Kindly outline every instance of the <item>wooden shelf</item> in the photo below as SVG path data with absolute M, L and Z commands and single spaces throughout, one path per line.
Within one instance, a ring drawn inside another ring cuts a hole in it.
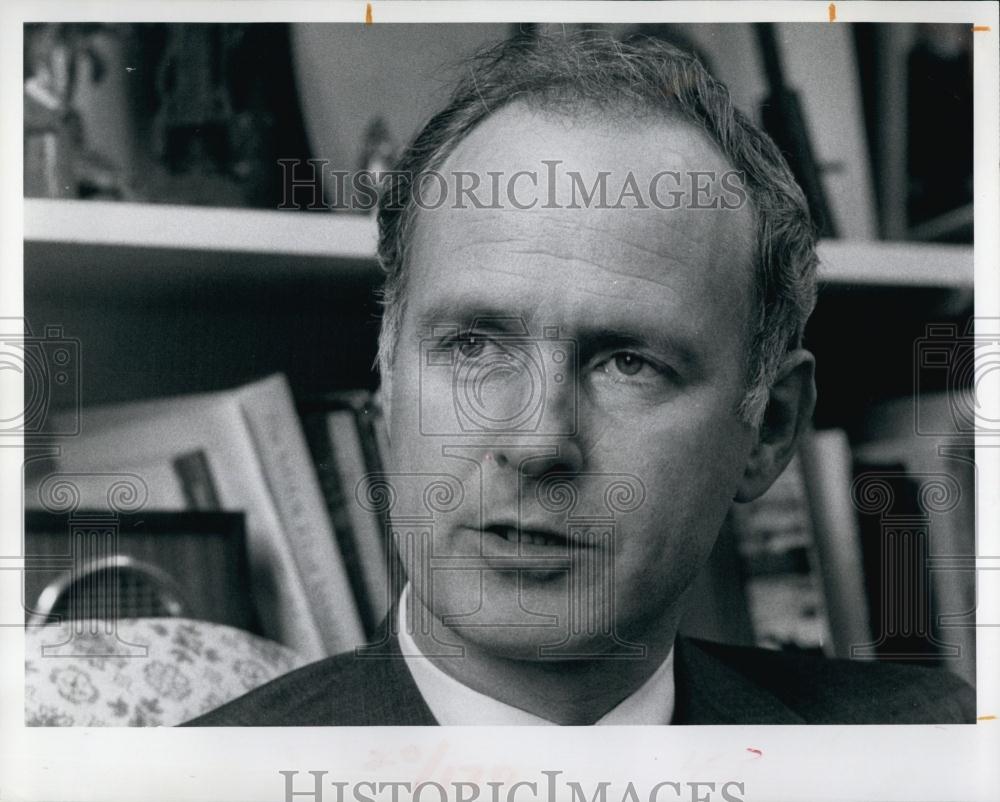
M 92 245 L 258 253 L 280 256 L 314 256 L 354 259 L 370 258 L 375 253 L 376 233 L 374 217 L 318 211 L 308 213 L 287 211 L 88 201 L 26 199 L 25 204 L 25 237 L 26 241 L 73 243 Z
M 320 211 L 306 212 L 87 201 L 28 199 L 24 202 L 25 290 L 29 295 L 91 297 L 97 295 L 122 300 L 160 297 L 205 286 L 256 287 L 329 284 L 372 286 L 381 280 L 374 257 L 378 232 L 373 217 Z
M 826 240 L 819 243 L 820 277 L 823 282 L 848 285 L 853 284 L 929 288 L 972 289 L 974 281 L 973 246 L 903 242 Z
M 231 275 L 235 265 L 255 275 L 272 273 L 283 278 L 298 270 L 362 274 L 374 279 L 377 230 L 373 217 L 341 213 L 277 211 L 108 202 L 27 199 L 24 206 L 25 240 L 43 260 L 33 268 L 54 268 L 63 280 L 75 262 L 72 245 L 101 256 L 100 263 L 113 273 L 122 272 L 130 278 L 145 266 L 161 268 L 174 261 L 183 269 L 191 267 L 186 256 L 197 254 L 198 270 L 226 270 Z M 972 246 L 831 240 L 820 242 L 820 277 L 825 283 L 963 289 L 973 287 L 973 253 Z

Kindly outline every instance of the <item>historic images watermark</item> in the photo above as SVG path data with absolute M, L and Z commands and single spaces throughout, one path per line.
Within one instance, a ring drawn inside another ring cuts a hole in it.
M 427 802 L 744 802 L 746 790 L 744 783 L 735 781 L 685 781 L 667 780 L 646 784 L 629 782 L 623 785 L 605 781 L 581 781 L 570 779 L 560 770 L 542 770 L 539 777 L 519 780 L 465 781 L 453 780 L 441 782 L 433 780 L 403 781 L 366 780 L 351 782 L 328 779 L 329 772 L 318 770 L 303 771 L 280 770 L 284 783 L 284 802 Z
M 650 176 L 639 176 L 631 171 L 622 174 L 604 170 L 588 171 L 565 169 L 561 159 L 542 159 L 536 169 L 468 171 L 440 171 L 431 169 L 417 173 L 388 170 L 331 170 L 326 159 L 279 159 L 284 191 L 279 209 L 289 210 L 338 208 L 364 212 L 373 211 L 381 200 L 387 209 L 400 211 L 410 202 L 422 211 L 442 209 L 583 209 L 738 210 L 748 201 L 743 171 L 662 170 Z

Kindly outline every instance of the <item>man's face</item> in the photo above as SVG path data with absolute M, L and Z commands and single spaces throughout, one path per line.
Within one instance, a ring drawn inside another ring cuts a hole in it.
M 543 115 L 517 103 L 495 114 L 471 133 L 448 159 L 441 172 L 473 171 L 489 186 L 487 171 L 539 173 L 538 190 L 525 178 L 516 185 L 519 204 L 539 198 L 531 210 L 455 208 L 452 195 L 440 209 L 418 211 L 408 258 L 409 292 L 392 371 L 390 434 L 399 500 L 392 514 L 398 531 L 414 515 L 434 520 L 408 529 L 429 533 L 430 557 L 421 567 L 404 552 L 417 600 L 463 640 L 499 655 L 526 659 L 615 652 L 625 642 L 653 646 L 674 630 L 681 595 L 707 557 L 734 495 L 755 438 L 735 413 L 743 393 L 753 225 L 751 209 L 693 209 L 688 171 L 728 172 L 731 168 L 704 136 L 685 123 L 660 119 L 629 123 Z M 573 209 L 568 171 L 579 171 L 588 187 L 606 170 L 612 206 L 629 170 L 645 193 L 654 174 L 676 170 L 683 180 L 659 185 L 662 203 L 668 190 L 687 189 L 678 209 L 584 208 L 579 192 Z M 542 159 L 560 159 L 559 180 L 550 188 Z M 438 477 L 451 484 L 452 497 L 423 493 Z

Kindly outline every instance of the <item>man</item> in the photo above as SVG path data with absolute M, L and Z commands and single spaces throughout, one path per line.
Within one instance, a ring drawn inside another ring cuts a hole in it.
M 826 660 L 695 642 L 677 636 L 686 589 L 706 560 L 730 505 L 760 497 L 786 466 L 814 410 L 813 356 L 801 348 L 802 330 L 814 304 L 815 240 L 803 196 L 773 143 L 732 106 L 727 92 L 692 56 L 660 43 L 628 45 L 587 37 L 508 43 L 476 59 L 448 107 L 429 122 L 406 152 L 380 208 L 380 259 L 388 274 L 379 356 L 390 439 L 391 519 L 410 580 L 377 645 L 309 665 L 199 719 L 200 725 L 821 723 L 960 722 L 974 717 L 972 692 L 949 674 L 918 668 Z

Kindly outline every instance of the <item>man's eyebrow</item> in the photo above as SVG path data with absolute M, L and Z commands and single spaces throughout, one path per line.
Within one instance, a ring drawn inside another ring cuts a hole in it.
M 443 298 L 420 312 L 416 321 L 419 331 L 429 333 L 434 329 L 440 327 L 457 326 L 461 328 L 471 328 L 474 324 L 477 329 L 488 331 L 498 331 L 511 334 L 528 334 L 525 318 L 512 313 L 511 308 L 503 308 L 482 302 L 468 303 L 461 299 Z

